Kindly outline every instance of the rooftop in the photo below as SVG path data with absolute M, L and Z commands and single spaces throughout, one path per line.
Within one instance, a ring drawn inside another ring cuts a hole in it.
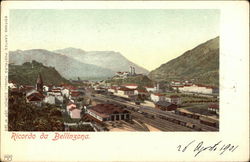
M 103 117 L 107 117 L 108 115 L 122 113 L 129 113 L 127 112 L 129 111 L 125 110 L 119 106 L 112 104 L 98 104 L 94 106 L 89 109 L 89 110 L 94 112 Z
M 136 84 L 130 83 L 132 84 L 125 84 L 122 86 L 139 86 Z
M 117 90 L 124 91 L 133 91 L 135 89 L 131 89 L 124 87 L 122 87 Z
M 154 104 L 157 105 L 167 107 L 171 105 L 175 105 L 171 103 L 166 101 L 159 101 Z
M 219 109 L 219 105 L 217 104 L 211 104 L 207 106 L 210 108 Z
M 166 96 L 163 94 L 157 93 L 153 93 L 153 95 L 158 96 Z
M 177 95 L 171 95 L 170 98 L 181 98 Z

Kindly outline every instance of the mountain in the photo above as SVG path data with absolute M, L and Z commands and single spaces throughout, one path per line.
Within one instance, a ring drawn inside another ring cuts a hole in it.
M 169 81 L 174 79 L 178 80 L 187 79 L 193 79 L 195 83 L 206 84 L 215 86 L 219 86 L 219 37 L 210 40 L 206 42 L 199 45 L 193 49 L 186 52 L 180 56 L 162 65 L 156 69 L 150 72 L 148 76 L 153 80 L 160 81 Z
M 86 63 L 107 69 L 117 72 L 118 71 L 129 71 L 129 67 L 131 66 L 135 67 L 136 73 L 148 74 L 148 70 L 145 69 L 141 67 L 130 61 L 121 54 L 122 53 L 111 51 L 84 51 L 80 49 L 70 48 L 66 48 L 64 49 L 56 50 L 53 52 L 59 53 L 66 56 L 76 59 L 81 62 L 84 63 Z
M 78 60 L 79 61 L 82 57 L 83 56 L 86 54 L 86 51 L 82 50 L 83 49 L 68 47 L 70 48 L 66 48 L 53 51 L 54 52 L 70 57 L 71 57 Z
M 25 62 L 29 62 L 33 60 L 35 60 L 42 63 L 46 66 L 50 66 L 55 67 L 56 70 L 64 77 L 68 79 L 71 78 L 75 78 L 79 77 L 83 79 L 86 78 L 99 78 L 112 76 L 116 73 L 114 71 L 93 65 L 85 63 L 83 63 L 73 58 L 53 52 L 47 51 L 49 50 L 37 49 L 34 49 L 30 50 L 25 50 L 23 51 L 19 50 L 15 51 L 11 51 L 9 54 L 9 62 L 13 64 L 21 65 Z
M 21 65 L 14 65 L 10 64 L 9 67 L 9 80 L 13 81 L 19 84 L 26 85 L 35 85 L 36 81 L 37 78 L 39 73 L 42 75 L 43 80 L 45 84 L 49 84 L 58 85 L 64 83 L 69 83 L 69 81 L 62 77 L 55 69 L 56 68 L 44 66 L 43 64 L 35 61 L 31 61 L 33 62 L 27 62 Z

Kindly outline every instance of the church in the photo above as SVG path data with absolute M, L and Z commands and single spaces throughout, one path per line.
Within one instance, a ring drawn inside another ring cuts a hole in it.
M 39 72 L 37 79 L 36 84 L 35 88 L 36 86 L 36 89 L 33 89 L 26 93 L 26 99 L 27 103 L 30 103 L 40 107 L 42 106 L 42 102 L 45 96 L 43 94 L 43 82 L 41 74 Z

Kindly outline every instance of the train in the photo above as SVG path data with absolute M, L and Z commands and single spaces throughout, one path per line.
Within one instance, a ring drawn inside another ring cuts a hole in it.
M 207 118 L 203 117 L 202 115 L 189 112 L 177 110 L 176 109 L 175 114 L 176 114 L 188 117 L 189 118 L 191 118 L 196 119 L 200 121 L 200 124 L 202 124 L 217 128 L 219 127 L 218 121 L 217 123 L 215 120 L 214 120 Z
M 173 123 L 187 127 L 193 129 L 197 131 L 208 131 L 211 129 L 204 128 L 201 126 L 196 124 L 190 123 L 192 122 L 187 122 L 172 118 L 173 117 L 168 117 L 161 115 L 157 115 L 157 117 L 159 117 L 161 119 L 166 120 Z M 214 128 L 218 128 L 217 123 L 214 121 L 212 121 L 202 117 L 199 117 L 200 124 L 203 124 Z

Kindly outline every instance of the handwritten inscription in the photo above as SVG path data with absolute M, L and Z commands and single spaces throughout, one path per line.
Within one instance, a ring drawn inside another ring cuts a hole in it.
M 221 141 L 219 141 L 211 145 L 206 145 L 205 146 L 204 141 L 196 142 L 196 140 L 194 140 L 184 145 L 178 145 L 177 149 L 179 152 L 183 152 L 190 151 L 194 153 L 194 157 L 196 157 L 203 152 L 209 151 L 212 152 L 216 152 L 216 150 L 219 154 L 220 155 L 224 154 L 226 151 L 229 152 L 233 152 L 239 147 L 238 145 L 228 144 L 223 144 L 223 142 Z

